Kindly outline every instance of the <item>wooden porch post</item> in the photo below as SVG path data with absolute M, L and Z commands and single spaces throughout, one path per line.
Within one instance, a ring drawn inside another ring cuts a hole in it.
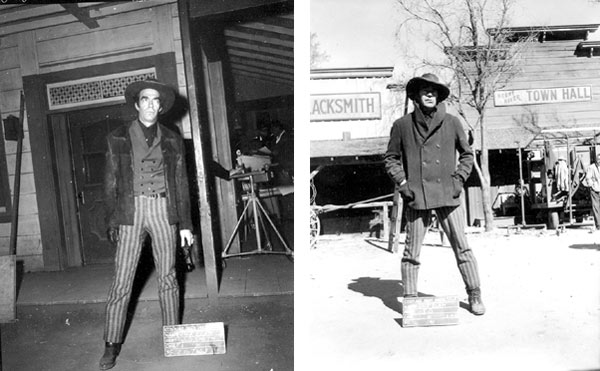
M 208 297 L 210 302 L 215 302 L 218 298 L 218 277 L 217 262 L 215 254 L 215 242 L 212 225 L 213 226 L 211 206 L 208 195 L 209 190 L 206 177 L 206 163 L 204 158 L 202 142 L 202 135 L 199 118 L 196 82 L 196 77 L 194 73 L 192 52 L 190 36 L 189 2 L 186 0 L 179 0 L 178 5 L 182 44 L 183 46 L 183 55 L 187 89 L 188 95 L 191 132 L 194 146 L 198 188 L 199 192 L 201 239 L 204 258 L 206 280 L 208 291 Z

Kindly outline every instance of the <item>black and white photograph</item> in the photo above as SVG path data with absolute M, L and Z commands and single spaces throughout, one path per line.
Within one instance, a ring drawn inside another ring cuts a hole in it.
M 100 2 L 16 0 L 0 2 L 0 256 L 1 289 L 0 370 L 144 370 L 294 370 L 294 2 L 277 0 L 153 0 Z
M 290 371 L 503 370 L 600 371 L 600 0 L 306 0 L 172 0 L 86 1 L 0 0 L 0 371 L 114 370 L 119 371 Z
M 311 0 L 310 15 L 309 137 L 310 145 L 310 249 L 301 267 L 302 297 L 296 309 L 306 328 L 296 364 L 300 370 L 527 370 L 586 371 L 600 370 L 600 206 L 599 202 L 600 130 L 600 1 L 479 0 L 385 0 L 373 2 L 330 0 Z

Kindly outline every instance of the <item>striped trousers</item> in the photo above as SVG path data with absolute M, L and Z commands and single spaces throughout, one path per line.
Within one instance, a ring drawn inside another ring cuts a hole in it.
M 158 277 L 158 293 L 162 316 L 163 325 L 173 325 L 179 323 L 179 289 L 176 277 L 175 263 L 176 245 L 176 226 L 169 224 L 166 198 L 153 199 L 140 196 L 135 198 L 135 212 L 133 225 L 120 225 L 119 230 L 119 240 L 116 251 L 114 280 L 110 288 L 106 308 L 106 321 L 104 335 L 105 341 L 110 342 L 122 343 L 128 305 L 130 300 L 133 282 L 145 237 L 148 233 L 152 240 L 152 253 Z
M 465 214 L 463 206 L 449 206 L 434 209 L 439 222 L 452 247 L 458 267 L 466 287 L 467 292 L 480 286 L 480 282 L 477 263 L 474 255 L 467 242 L 465 232 Z M 401 271 L 404 288 L 404 295 L 417 295 L 417 285 L 420 262 L 419 257 L 424 237 L 431 223 L 432 210 L 417 210 L 407 207 L 406 214 L 407 218 L 405 247 L 401 263 Z

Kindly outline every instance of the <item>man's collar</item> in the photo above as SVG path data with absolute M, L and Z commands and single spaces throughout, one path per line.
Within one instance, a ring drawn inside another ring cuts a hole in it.
M 422 106 L 418 104 L 417 103 L 416 107 L 424 116 L 433 117 L 437 111 L 438 110 L 438 106 L 437 105 L 432 109 L 428 111 L 424 110 Z

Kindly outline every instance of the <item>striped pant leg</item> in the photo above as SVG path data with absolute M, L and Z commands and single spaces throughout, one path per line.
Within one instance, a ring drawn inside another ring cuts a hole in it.
M 142 216 L 139 210 L 136 199 L 136 210 L 134 220 L 134 225 L 121 225 L 119 228 L 119 239 L 115 259 L 115 271 L 112 285 L 109 291 L 106 308 L 106 319 L 104 335 L 105 341 L 120 343 L 123 341 L 123 334 L 131 292 L 136 270 L 140 255 L 145 234 L 142 228 Z
M 416 210 L 407 206 L 406 215 L 406 234 L 405 247 L 401 263 L 401 268 L 402 280 L 404 287 L 404 295 L 415 295 L 418 293 L 417 288 L 418 274 L 420 263 L 419 258 L 422 244 L 426 233 L 431 223 L 431 210 Z
M 153 256 L 158 278 L 158 292 L 162 315 L 163 325 L 172 325 L 179 324 L 180 320 L 179 311 L 179 288 L 177 280 L 175 264 L 176 260 L 176 226 L 169 223 L 168 216 L 167 203 L 165 198 L 158 199 L 145 199 L 147 210 L 147 214 L 144 225 L 152 239 L 152 248 Z
M 467 291 L 480 287 L 480 281 L 477 262 L 473 253 L 468 244 L 465 233 L 465 212 L 463 206 L 451 206 L 436 209 L 436 214 L 441 225 L 448 238 L 454 252 L 458 267 L 466 287 Z

